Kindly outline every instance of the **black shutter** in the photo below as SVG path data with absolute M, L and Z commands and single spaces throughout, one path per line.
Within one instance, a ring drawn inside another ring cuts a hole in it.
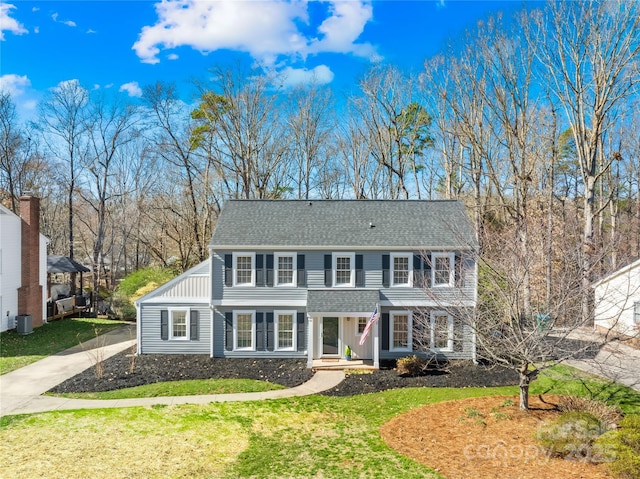
M 190 340 L 199 340 L 199 311 L 195 310 L 190 310 Z
M 356 287 L 364 287 L 364 280 L 363 259 L 363 255 L 359 254 L 356 254 L 355 259 L 355 283 Z
M 306 281 L 305 260 L 305 255 L 300 253 L 297 257 L 297 286 L 306 286 Z
M 233 312 L 225 312 L 225 351 L 233 351 Z
M 267 254 L 266 257 L 266 285 L 269 286 L 273 286 L 274 284 L 274 255 L 272 254 Z
M 264 260 L 264 255 L 261 254 L 257 254 L 255 259 L 256 263 L 256 286 L 264 286 L 265 284 Z
M 233 282 L 233 258 L 231 254 L 225 254 L 224 261 L 225 267 L 225 271 L 224 276 L 225 286 L 232 286 Z
M 462 256 L 459 252 L 455 254 L 454 269 L 454 282 L 455 286 L 460 288 L 464 286 L 464 281 L 463 260 Z
M 160 323 L 161 335 L 161 339 L 164 340 L 168 340 L 169 335 L 169 331 L 168 310 L 161 310 L 161 319 Z
M 306 335 L 305 326 L 306 322 L 305 320 L 306 314 L 302 312 L 297 312 L 297 351 L 304 351 L 306 348 L 306 340 L 305 342 Z
M 269 352 L 274 350 L 274 312 L 266 312 L 266 321 L 267 341 L 266 348 Z
M 325 254 L 324 257 L 324 276 L 325 286 L 327 287 L 331 287 L 333 282 L 332 279 L 332 255 L 330 254 Z
M 429 255 L 425 255 L 425 257 L 423 257 L 423 271 L 424 283 L 424 287 L 429 288 L 431 287 L 431 260 Z
M 381 316 L 382 327 L 381 336 L 382 343 L 381 345 L 381 349 L 387 351 L 389 350 L 389 325 L 390 327 L 389 314 L 387 313 L 382 313 Z
M 263 318 L 265 313 L 260 312 L 256 312 L 256 350 L 260 351 L 265 350 L 265 331 Z
M 413 286 L 417 288 L 423 288 L 424 280 L 422 268 L 422 259 L 420 255 L 417 254 L 413 256 Z
M 382 278 L 383 286 L 385 287 L 389 287 L 390 285 L 390 255 L 386 254 L 382 254 Z

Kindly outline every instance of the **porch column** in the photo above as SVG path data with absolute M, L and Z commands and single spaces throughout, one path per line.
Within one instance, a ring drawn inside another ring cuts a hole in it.
M 374 368 L 379 369 L 380 366 L 379 361 L 380 344 L 379 339 L 379 327 L 380 319 L 374 322 L 373 329 L 373 364 Z M 381 318 L 381 313 L 378 305 L 378 310 Z
M 307 315 L 308 324 L 307 345 L 308 355 L 307 368 L 313 368 L 314 344 L 314 324 L 312 315 Z

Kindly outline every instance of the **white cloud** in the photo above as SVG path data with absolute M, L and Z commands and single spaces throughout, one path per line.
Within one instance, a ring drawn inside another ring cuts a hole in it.
M 281 84 L 285 87 L 291 87 L 303 84 L 311 84 L 322 85 L 327 84 L 333 81 L 334 75 L 330 68 L 325 65 L 320 65 L 312 69 L 287 67 L 278 73 Z
M 35 26 L 37 27 L 34 27 L 33 31 L 35 31 L 33 32 L 37 34 L 41 31 L 40 30 L 39 26 Z
M 167 54 L 167 59 L 170 60 L 175 60 L 179 59 L 179 56 L 177 54 L 173 53 L 172 53 L 168 55 Z
M 0 41 L 5 41 L 4 31 L 8 31 L 16 35 L 20 35 L 28 33 L 28 29 L 25 29 L 23 25 L 13 18 L 10 17 L 11 10 L 16 8 L 14 5 L 5 3 L 0 3 Z
M 54 22 L 63 24 L 70 27 L 75 27 L 77 26 L 75 22 L 70 20 L 58 20 L 59 14 L 56 12 L 51 15 L 51 17 Z
M 318 28 L 323 37 L 313 40 L 309 50 L 314 53 L 323 52 L 350 53 L 367 58 L 376 59 L 375 49 L 369 44 L 356 43 L 357 38 L 362 34 L 365 26 L 373 16 L 372 6 L 368 3 L 351 1 L 347 2 L 333 2 L 329 10 L 331 14 Z
M 120 86 L 119 91 L 122 92 L 126 92 L 128 93 L 130 97 L 141 97 L 142 95 L 142 90 L 139 85 L 138 82 L 132 81 L 134 82 L 129 82 L 124 84 Z
M 30 87 L 31 83 L 29 79 L 26 75 L 22 76 L 14 74 L 8 74 L 0 76 L 0 91 L 11 94 L 10 95 L 14 98 L 19 96 L 23 94 L 26 89 Z
M 154 26 L 144 26 L 132 48 L 143 63 L 159 63 L 158 56 L 161 50 L 187 46 L 206 54 L 211 51 L 225 49 L 246 52 L 261 64 L 274 65 L 279 57 L 298 59 L 304 58 L 309 54 L 329 52 L 353 54 L 373 59 L 377 58 L 374 47 L 366 43 L 356 43 L 367 22 L 372 19 L 372 7 L 368 0 L 331 1 L 327 10 L 328 16 L 315 31 L 308 34 L 299 29 L 299 25 L 309 25 L 308 5 L 307 0 L 270 0 L 253 2 L 228 0 L 205 2 L 194 0 L 161 1 L 155 5 L 158 20 Z
M 88 34 L 95 34 L 98 32 L 92 29 L 89 29 L 85 32 Z

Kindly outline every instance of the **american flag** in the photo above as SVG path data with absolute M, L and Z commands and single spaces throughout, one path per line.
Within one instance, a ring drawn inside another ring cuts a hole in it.
M 360 339 L 359 344 L 361 346 L 363 345 L 366 339 L 371 328 L 374 324 L 379 318 L 378 306 L 376 304 L 376 306 L 372 314 L 367 323 Z

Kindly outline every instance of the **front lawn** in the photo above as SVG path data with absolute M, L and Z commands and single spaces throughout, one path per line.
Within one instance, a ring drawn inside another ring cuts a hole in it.
M 381 438 L 380 427 L 391 419 L 410 409 L 447 400 L 496 395 L 517 395 L 518 387 L 510 386 L 486 388 L 403 388 L 372 394 L 341 397 L 313 396 L 265 401 L 54 412 L 35 415 L 9 416 L 0 420 L 0 453 L 4 459 L 0 465 L 0 477 L 139 478 L 345 478 L 442 478 L 436 472 L 392 450 Z M 601 383 L 583 378 L 572 381 L 546 376 L 532 384 L 532 394 L 560 392 L 557 387 L 597 389 Z M 611 392 L 600 391 L 622 404 L 627 412 L 640 413 L 640 394 L 611 384 Z M 42 457 L 33 451 L 47 451 Z
M 68 318 L 48 323 L 34 329 L 30 335 L 18 335 L 15 330 L 0 333 L 0 374 L 4 374 L 79 344 L 83 342 L 122 326 L 123 322 L 103 319 L 89 318 Z

